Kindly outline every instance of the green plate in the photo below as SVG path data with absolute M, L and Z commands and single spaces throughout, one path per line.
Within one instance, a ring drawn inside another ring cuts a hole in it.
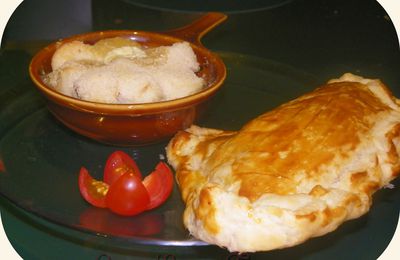
M 175 255 L 185 255 L 185 259 L 191 257 L 216 257 L 227 256 L 228 252 L 200 241 L 191 237 L 182 225 L 183 204 L 176 184 L 171 197 L 162 207 L 135 217 L 127 218 L 114 215 L 105 210 L 93 208 L 81 198 L 77 183 L 80 166 L 86 166 L 94 177 L 101 179 L 104 164 L 108 155 L 118 149 L 126 152 L 134 157 L 144 174 L 149 173 L 161 158 L 165 157 L 165 143 L 138 148 L 126 148 L 103 145 L 76 134 L 57 122 L 47 110 L 44 101 L 25 74 L 22 80 L 10 80 L 0 93 L 0 158 L 5 168 L 0 173 L 0 193 L 6 200 L 4 223 L 7 233 L 21 254 L 51 257 L 59 256 L 55 248 L 79 250 L 74 255 L 85 254 L 90 247 L 90 256 L 106 252 L 107 256 L 118 255 L 139 255 L 144 257 L 151 251 L 153 255 L 168 252 Z M 198 125 L 236 131 L 247 121 L 262 113 L 317 87 L 319 83 L 310 75 L 285 65 L 268 60 L 231 53 L 219 53 L 227 65 L 228 77 L 223 88 L 211 103 L 208 111 Z M 313 259 L 326 258 L 339 259 L 343 258 L 374 259 L 381 254 L 390 241 L 396 227 L 400 201 L 400 193 L 398 189 L 385 189 L 377 192 L 371 212 L 361 218 L 344 224 L 338 230 L 323 237 L 312 239 L 301 245 L 282 250 L 253 254 L 253 258 L 278 257 Z M 30 244 L 30 234 L 47 242 L 43 244 L 37 242 Z

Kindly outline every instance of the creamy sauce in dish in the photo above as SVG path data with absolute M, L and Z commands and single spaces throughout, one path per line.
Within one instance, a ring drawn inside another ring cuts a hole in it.
M 156 102 L 181 98 L 199 92 L 205 85 L 204 80 L 195 74 L 200 68 L 195 54 L 188 42 L 179 42 L 169 46 L 163 46 L 151 48 L 145 48 L 135 41 L 125 38 L 116 37 L 98 41 L 95 45 L 86 44 L 80 41 L 75 41 L 61 45 L 53 55 L 51 64 L 52 72 L 44 76 L 45 83 L 63 94 L 84 100 L 105 103 L 128 104 Z

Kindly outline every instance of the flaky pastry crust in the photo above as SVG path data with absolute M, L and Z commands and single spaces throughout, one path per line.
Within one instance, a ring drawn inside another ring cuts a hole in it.
M 371 206 L 373 193 L 387 184 L 397 176 L 400 169 L 400 103 L 380 80 L 367 79 L 348 73 L 337 79 L 333 80 L 311 92 L 261 115 L 245 125 L 238 131 L 226 131 L 193 126 L 177 134 L 167 146 L 167 159 L 176 171 L 176 177 L 186 207 L 183 218 L 184 224 L 192 235 L 209 243 L 224 247 L 230 251 L 243 252 L 263 251 L 292 246 L 301 243 L 310 238 L 323 235 L 334 230 L 346 220 L 357 218 L 366 213 Z

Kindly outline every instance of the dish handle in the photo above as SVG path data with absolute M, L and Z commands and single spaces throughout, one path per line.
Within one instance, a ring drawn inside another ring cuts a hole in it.
M 163 33 L 174 37 L 179 38 L 197 45 L 202 46 L 201 39 L 204 35 L 221 23 L 227 19 L 227 15 L 219 12 L 209 12 L 199 18 L 190 24 L 183 27 L 163 32 Z

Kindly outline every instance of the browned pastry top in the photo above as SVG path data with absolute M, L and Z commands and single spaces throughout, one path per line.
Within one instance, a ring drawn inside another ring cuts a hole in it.
M 194 126 L 177 134 L 167 146 L 168 160 L 176 170 L 177 178 L 186 206 L 184 223 L 191 233 L 204 240 L 237 251 L 248 251 L 267 250 L 289 246 L 300 243 L 310 237 L 324 234 L 333 230 L 345 220 L 358 217 L 368 211 L 373 193 L 396 177 L 400 169 L 400 111 L 399 102 L 379 80 L 370 80 L 346 73 L 339 79 L 333 80 L 311 92 L 261 115 L 251 121 L 235 132 L 211 129 Z M 234 227 L 237 222 L 241 223 L 242 227 Z

